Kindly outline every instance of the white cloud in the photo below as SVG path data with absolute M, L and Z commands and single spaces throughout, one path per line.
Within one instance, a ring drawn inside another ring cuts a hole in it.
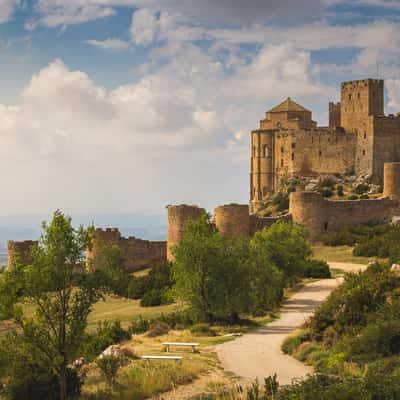
M 9 194 L 3 201 L 3 209 L 26 209 L 27 200 L 31 211 L 40 211 L 58 207 L 75 211 L 158 210 L 165 205 L 178 201 L 199 202 L 207 207 L 228 201 L 247 201 L 248 149 L 249 131 L 256 127 L 265 110 L 283 97 L 291 94 L 308 106 L 325 99 L 325 93 L 331 90 L 319 82 L 317 70 L 309 64 L 309 55 L 289 45 L 263 48 L 249 63 L 238 62 L 227 76 L 224 63 L 198 46 L 183 43 L 179 46 L 169 45 L 150 54 L 156 60 L 163 56 L 166 61 L 153 72 L 146 75 L 137 82 L 118 87 L 110 91 L 100 87 L 84 72 L 70 70 L 61 60 L 56 60 L 33 76 L 23 92 L 19 103 L 11 107 L 0 105 L 0 132 L 2 136 L 0 151 L 0 167 L 5 171 L 12 162 L 14 172 L 4 179 L 3 190 Z
M 21 4 L 21 0 L 1 0 L 0 5 L 0 24 L 3 23 L 7 22 L 12 16 L 17 7 Z
M 129 42 L 121 40 L 122 39 L 113 38 L 109 38 L 105 40 L 94 40 L 96 39 L 87 40 L 86 43 L 92 46 L 97 47 L 101 49 L 112 50 L 124 50 L 129 48 L 130 46 Z
M 135 44 L 142 45 L 148 45 L 152 43 L 156 38 L 159 32 L 159 21 L 154 13 L 146 9 L 140 9 L 134 13 L 132 17 L 131 32 L 131 36 L 132 40 Z
M 388 94 L 389 101 L 388 102 L 388 106 L 391 112 L 393 112 L 400 113 L 400 79 L 394 79 L 386 81 L 386 86 Z

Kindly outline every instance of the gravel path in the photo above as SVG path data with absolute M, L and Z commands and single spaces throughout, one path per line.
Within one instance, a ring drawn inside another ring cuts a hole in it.
M 289 384 L 293 379 L 303 377 L 312 372 L 312 368 L 281 352 L 281 345 L 285 338 L 301 325 L 311 316 L 318 305 L 322 303 L 331 292 L 335 288 L 340 284 L 341 279 L 324 279 L 307 285 L 284 303 L 281 309 L 281 318 L 265 326 L 234 341 L 226 343 L 216 347 L 218 355 L 225 370 L 230 371 L 247 380 L 253 380 L 257 377 L 261 383 L 265 377 L 276 373 L 281 384 Z M 332 268 L 340 268 L 347 272 L 360 270 L 366 267 L 356 264 L 333 263 Z

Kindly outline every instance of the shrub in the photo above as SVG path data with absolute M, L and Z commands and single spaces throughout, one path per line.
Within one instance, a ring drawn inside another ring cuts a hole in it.
M 146 319 L 144 319 L 140 314 L 139 317 L 131 322 L 130 326 L 129 326 L 128 330 L 130 334 L 141 334 L 147 332 L 150 327 L 150 321 Z
M 323 197 L 328 198 L 332 196 L 333 195 L 333 191 L 332 190 L 328 188 L 325 188 L 320 191 L 320 193 L 321 193 Z
M 146 291 L 143 296 L 139 304 L 143 307 L 151 307 L 160 306 L 162 303 L 162 295 L 161 290 L 157 289 L 151 289 L 153 290 Z
M 310 336 L 308 330 L 302 330 L 292 335 L 287 337 L 284 341 L 281 347 L 282 351 L 286 354 L 293 354 L 301 344 L 309 340 Z
M 348 198 L 346 199 L 351 200 L 358 200 L 359 198 L 359 196 L 358 195 L 354 195 L 355 194 L 348 196 Z
M 309 260 L 305 270 L 305 277 L 309 278 L 326 279 L 331 278 L 331 274 L 329 266 L 326 262 L 322 260 L 312 259 L 310 260 Z
M 126 357 L 121 357 L 113 355 L 104 356 L 96 359 L 96 365 L 101 371 L 105 378 L 108 385 L 113 388 L 118 372 L 120 368 L 127 364 L 128 360 Z
M 200 323 L 195 325 L 190 329 L 190 330 L 193 335 L 198 336 L 216 336 L 216 334 L 215 330 L 212 329 L 209 324 L 205 323 Z
M 363 194 L 369 190 L 369 186 L 368 184 L 360 183 L 362 184 L 358 184 L 354 190 L 355 193 L 360 195 Z
M 171 327 L 167 324 L 162 322 L 158 322 L 151 325 L 148 334 L 147 332 L 147 336 L 151 337 L 155 337 L 165 335 L 169 332 L 170 328 Z
M 339 197 L 343 197 L 344 195 L 344 190 L 342 185 L 338 185 L 340 186 L 337 186 L 337 194 Z
M 359 199 L 362 200 L 366 200 L 370 198 L 369 195 L 365 194 L 361 194 L 363 195 L 360 195 Z
M 322 179 L 321 179 L 318 185 L 321 188 L 329 188 L 333 189 L 335 185 L 335 180 L 331 177 L 326 177 Z
M 314 352 L 321 351 L 321 347 L 322 346 L 310 343 L 302 349 L 296 354 L 296 358 L 300 361 L 303 362 L 307 362 L 308 359 L 310 355 Z

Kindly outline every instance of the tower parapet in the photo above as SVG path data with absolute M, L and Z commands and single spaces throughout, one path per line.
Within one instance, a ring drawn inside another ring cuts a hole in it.
M 214 211 L 214 216 L 215 224 L 218 229 L 224 236 L 231 237 L 249 237 L 250 233 L 250 224 L 249 205 L 231 204 L 217 207 Z
M 169 205 L 168 208 L 168 221 L 167 244 L 167 261 L 173 261 L 174 257 L 172 251 L 173 247 L 178 244 L 183 237 L 184 233 L 189 222 L 195 221 L 199 219 L 201 215 L 205 213 L 205 209 L 201 208 L 196 205 Z

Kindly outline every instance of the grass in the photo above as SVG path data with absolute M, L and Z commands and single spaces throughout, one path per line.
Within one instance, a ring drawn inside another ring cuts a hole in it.
M 144 318 L 153 318 L 161 315 L 184 310 L 185 308 L 184 304 L 180 303 L 176 303 L 155 307 L 140 307 L 140 300 L 134 300 L 123 298 L 116 296 L 106 296 L 105 301 L 97 302 L 89 316 L 88 325 L 89 330 L 94 328 L 98 322 L 105 320 L 111 320 L 120 319 L 122 326 L 126 328 L 132 320 L 139 317 L 140 314 Z
M 199 352 L 193 353 L 189 350 L 183 350 L 175 353 L 183 357 L 182 362 L 169 361 L 155 361 L 147 362 L 140 359 L 134 360 L 120 371 L 117 378 L 118 384 L 113 397 L 105 397 L 103 398 L 128 399 L 147 399 L 154 395 L 175 389 L 177 385 L 190 383 L 198 376 L 218 367 L 218 360 L 216 355 L 207 348 L 214 343 L 214 338 L 193 336 L 188 329 L 181 331 L 172 331 L 165 335 L 151 339 L 145 335 L 136 335 L 133 340 L 125 343 L 124 347 L 128 348 L 138 356 L 147 355 L 165 355 L 162 343 L 166 341 L 175 342 L 199 342 Z M 89 370 L 83 390 L 83 398 L 93 393 L 104 391 L 106 387 L 103 377 L 98 369 L 93 364 Z
M 339 262 L 348 263 L 363 264 L 365 265 L 376 259 L 372 257 L 357 257 L 352 255 L 353 247 L 349 246 L 327 246 L 320 244 L 312 246 L 314 258 L 323 260 L 329 262 Z

